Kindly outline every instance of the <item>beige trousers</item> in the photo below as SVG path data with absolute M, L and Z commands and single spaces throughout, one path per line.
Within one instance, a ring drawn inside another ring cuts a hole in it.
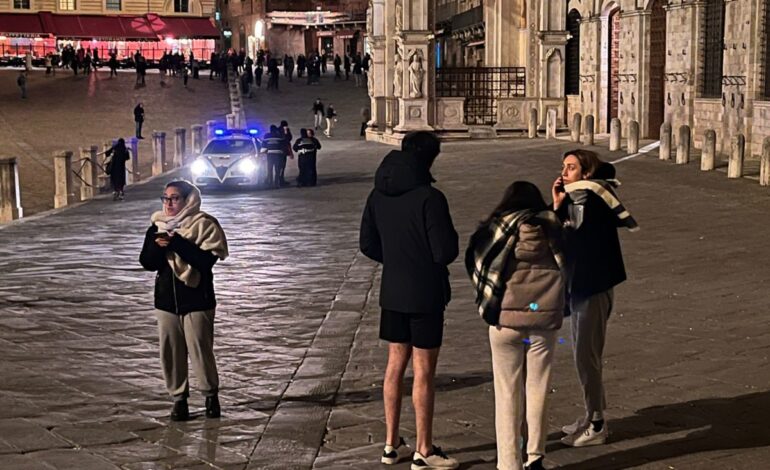
M 188 363 L 188 353 L 195 375 L 199 382 L 201 392 L 205 396 L 212 396 L 217 394 L 219 385 L 217 368 L 213 351 L 214 320 L 215 314 L 214 310 L 192 312 L 184 315 L 178 315 L 155 309 L 158 325 L 161 363 L 168 393 L 177 401 L 185 399 L 189 396 Z
M 570 301 L 573 350 L 577 373 L 583 391 L 586 414 L 581 423 L 581 427 L 587 425 L 589 420 L 595 421 L 604 419 L 604 411 L 606 407 L 605 391 L 603 385 L 602 357 L 606 338 L 607 323 L 613 306 L 613 289 L 584 298 L 572 297 Z
M 545 446 L 547 435 L 547 402 L 550 382 L 551 368 L 557 332 L 549 330 L 520 330 L 505 328 L 489 327 L 489 334 L 492 356 L 495 396 L 495 421 L 498 459 L 497 468 L 501 470 L 521 470 L 524 464 L 521 451 L 522 425 L 525 412 L 528 431 L 527 444 L 528 463 L 545 454 Z

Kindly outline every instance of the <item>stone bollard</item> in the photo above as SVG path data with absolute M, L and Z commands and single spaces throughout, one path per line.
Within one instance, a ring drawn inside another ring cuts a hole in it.
M 182 167 L 186 162 L 186 128 L 180 127 L 175 128 L 175 142 L 174 151 L 173 166 L 176 168 Z
M 130 164 L 128 168 L 130 170 L 127 176 L 127 184 L 136 184 L 141 180 L 141 176 L 139 168 L 138 149 L 138 140 L 135 136 L 129 139 L 130 160 Z
M 92 199 L 98 192 L 99 181 L 98 180 L 98 159 L 97 155 L 98 151 L 98 146 L 94 145 L 87 148 L 80 148 L 80 156 L 83 161 L 81 174 L 82 182 L 80 189 L 80 199 L 85 200 Z
M 530 109 L 528 125 L 528 138 L 533 139 L 537 137 L 538 121 L 538 110 L 535 108 Z
M 154 155 L 152 167 L 152 175 L 155 176 L 161 174 L 165 171 L 166 163 L 166 132 L 154 131 L 152 135 L 153 141 L 153 153 Z
M 595 123 L 594 116 L 590 114 L 586 116 L 585 120 L 584 145 L 594 145 L 595 129 Z
M 74 191 L 72 165 L 72 160 L 73 152 L 64 150 L 54 153 L 54 165 L 55 187 L 54 208 L 64 207 L 76 201 L 76 197 Z
M 192 155 L 197 156 L 202 152 L 204 144 L 203 133 L 203 125 L 193 125 L 191 128 L 191 147 Z
M 676 164 L 685 164 L 689 163 L 691 144 L 691 131 L 689 125 L 682 125 L 679 129 L 676 156 Z
M 6 223 L 23 216 L 23 212 L 20 201 L 20 192 L 18 171 L 18 167 L 16 158 L 0 159 L 0 223 Z
M 237 128 L 237 124 L 236 119 L 237 121 L 237 115 L 232 113 L 226 115 L 226 123 L 227 129 L 235 129 Z
M 579 113 L 575 113 L 573 117 L 571 132 L 571 141 L 575 143 L 580 143 L 580 138 L 582 122 L 582 115 Z
M 701 171 L 709 171 L 714 170 L 716 157 L 716 132 L 712 129 L 707 129 L 705 133 L 701 161 Z
M 728 164 L 728 178 L 739 178 L 743 176 L 743 170 L 745 146 L 745 138 L 743 134 L 739 134 L 733 138 L 731 144 L 731 152 Z
M 609 151 L 615 151 L 620 150 L 621 146 L 621 121 L 617 118 L 612 118 L 610 125 L 610 130 Z
M 629 124 L 627 142 L 627 150 L 629 155 L 635 154 L 639 152 L 639 123 L 633 119 Z
M 671 160 L 672 133 L 672 128 L 671 123 L 665 122 L 661 125 L 660 132 L 660 141 L 659 160 Z
M 557 111 L 554 109 L 550 109 L 547 111 L 546 128 L 546 139 L 556 139 L 557 121 Z
M 761 159 L 760 162 L 760 186 L 770 186 L 770 137 L 766 137 L 763 142 Z
M 206 124 L 207 139 L 212 139 L 215 135 L 215 131 L 217 128 L 217 121 L 212 120 L 208 120 Z

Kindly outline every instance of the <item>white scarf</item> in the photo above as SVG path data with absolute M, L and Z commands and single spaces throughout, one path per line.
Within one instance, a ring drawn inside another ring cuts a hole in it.
M 177 236 L 181 236 L 196 245 L 202 250 L 211 252 L 222 261 L 229 255 L 226 237 L 224 232 L 216 218 L 200 210 L 201 198 L 199 189 L 193 186 L 193 190 L 185 201 L 185 205 L 176 216 L 167 216 L 163 210 L 152 213 L 151 222 L 156 225 L 159 232 L 175 232 Z M 176 253 L 169 250 L 166 255 L 169 264 L 176 277 L 189 287 L 196 288 L 200 282 L 200 273 L 186 262 Z

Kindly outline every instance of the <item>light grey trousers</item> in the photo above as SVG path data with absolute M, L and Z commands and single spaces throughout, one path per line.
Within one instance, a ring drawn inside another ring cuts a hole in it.
M 572 297 L 570 302 L 573 352 L 579 381 L 582 386 L 586 413 L 582 424 L 586 426 L 589 420 L 603 420 L 606 407 L 606 401 L 602 375 L 602 359 L 606 337 L 607 324 L 613 307 L 613 288 L 586 298 Z
M 522 422 L 525 414 L 528 432 L 527 445 L 527 464 L 544 455 L 547 435 L 547 405 L 552 363 L 557 331 L 518 330 L 506 328 L 489 327 L 489 336 L 492 355 L 495 397 L 495 422 L 497 446 L 497 469 L 502 470 L 521 470 L 524 464 L 521 453 Z
M 214 322 L 215 310 L 191 312 L 182 316 L 156 309 L 155 311 L 158 323 L 161 365 L 168 392 L 176 401 L 186 399 L 189 395 L 188 354 L 195 374 L 199 382 L 201 392 L 205 396 L 212 396 L 217 394 L 219 385 L 217 368 L 213 348 Z

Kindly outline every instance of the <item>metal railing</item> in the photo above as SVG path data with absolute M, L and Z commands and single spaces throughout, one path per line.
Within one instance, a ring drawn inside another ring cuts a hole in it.
M 443 67 L 436 70 L 436 97 L 465 97 L 465 124 L 474 125 L 494 125 L 497 120 L 497 99 L 504 98 L 526 97 L 526 67 L 471 67 L 449 68 Z

